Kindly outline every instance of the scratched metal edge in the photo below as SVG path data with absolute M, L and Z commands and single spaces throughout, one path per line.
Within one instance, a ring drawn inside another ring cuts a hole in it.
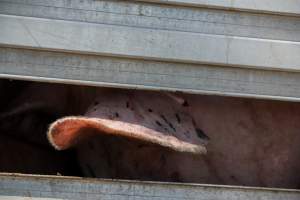
M 291 0 L 287 3 L 280 0 L 275 1 L 269 0 L 264 0 L 252 2 L 251 1 L 252 5 L 247 1 L 240 0 L 232 4 L 233 1 L 227 1 L 209 0 L 211 1 L 203 0 L 133 0 L 131 1 L 142 2 L 152 4 L 171 5 L 181 7 L 203 8 L 214 9 L 233 11 L 250 12 L 252 13 L 263 14 L 284 15 L 289 16 L 300 16 L 300 8 L 298 4 L 297 0 Z M 266 6 L 266 4 L 270 4 L 270 2 L 274 4 L 273 6 Z
M 88 77 L 82 78 L 75 78 L 75 76 L 68 77 L 60 76 L 54 76 L 50 74 L 47 77 L 46 74 L 36 73 L 32 72 L 28 74 L 21 73 L 22 71 L 18 71 L 12 70 L 16 72 L 0 72 L 0 78 L 6 79 L 19 80 L 23 80 L 40 82 L 57 83 L 79 85 L 93 86 L 104 87 L 123 88 L 128 89 L 151 90 L 156 91 L 172 91 L 174 92 L 179 91 L 187 93 L 198 94 L 211 95 L 224 96 L 241 97 L 261 99 L 278 100 L 285 101 L 300 102 L 300 97 L 291 93 L 285 93 L 284 95 L 280 95 L 280 92 L 268 93 L 265 88 L 264 91 L 259 93 L 246 91 L 231 91 L 228 89 L 213 89 L 208 86 L 201 88 L 185 87 L 179 87 L 179 85 L 170 85 L 172 84 L 158 85 L 145 84 L 139 81 L 135 83 L 134 82 L 106 81 L 105 79 L 89 80 Z M 60 55 L 60 57 L 64 55 L 62 52 L 53 52 L 45 51 L 47 52 L 30 50 L 28 51 L 32 53 L 37 53 L 38 58 L 49 53 L 53 55 Z M 111 60 L 114 64 L 114 57 L 101 57 L 89 55 L 93 56 L 88 59 Z M 28 50 L 24 52 L 20 49 L 7 49 L 5 48 L 7 52 L 18 52 L 26 57 Z M 84 56 L 80 54 L 66 54 L 67 58 L 71 56 Z M 282 73 L 280 72 L 273 71 L 267 73 L 270 73 L 276 77 L 277 73 Z M 158 62 L 157 65 L 163 65 L 168 63 L 162 62 Z M 138 62 L 139 64 L 139 60 L 132 59 L 132 63 Z M 21 68 L 17 66 L 9 66 L 16 68 Z M 17 65 L 23 64 L 16 61 Z M 35 66 L 39 68 L 39 63 Z M 198 65 L 193 66 L 197 69 Z M 29 57 L 26 59 L 33 59 Z M 298 84 L 294 85 L 295 88 Z M 247 83 L 251 85 L 251 82 Z M 296 77 L 291 77 L 294 79 Z M 117 58 L 121 62 L 119 58 Z
M 189 187 L 199 187 L 218 188 L 226 189 L 249 190 L 268 191 L 281 192 L 291 192 L 296 193 L 300 195 L 300 189 L 290 189 L 280 188 L 258 187 L 243 186 L 225 185 L 208 184 L 188 183 L 167 182 L 149 181 L 132 180 L 120 179 L 112 179 L 92 178 L 88 178 L 72 176 L 66 176 L 44 175 L 32 174 L 12 173 L 0 172 L 0 179 L 23 180 L 27 179 L 28 180 L 38 181 L 39 180 L 55 180 L 67 182 L 73 182 L 75 181 L 83 183 L 93 183 L 97 184 L 104 183 L 122 183 L 127 184 L 150 185 L 172 186 Z M 0 190 L 1 192 L 1 187 Z
M 296 68 L 294 67 L 285 68 L 272 66 L 257 66 L 242 64 L 230 64 L 219 62 L 196 61 L 192 60 L 187 60 L 171 58 L 160 58 L 147 56 L 129 55 L 120 54 L 103 52 L 90 51 L 86 50 L 79 50 L 59 48 L 53 48 L 28 45 L 20 44 L 15 44 L 1 43 L 0 41 L 0 48 L 9 48 L 29 50 L 44 51 L 60 53 L 67 53 L 85 55 L 103 56 L 108 57 L 119 58 L 139 60 L 144 60 L 162 62 L 170 63 L 187 64 L 212 65 L 210 66 L 213 66 L 226 67 L 244 69 L 253 69 L 265 71 L 270 71 L 291 72 L 300 73 L 300 66 Z M 300 45 L 300 42 L 296 42 L 299 43 Z
M 197 2 L 195 2 L 187 0 L 133 0 L 136 1 L 150 3 L 162 4 L 179 6 L 194 7 L 207 8 L 224 10 L 235 11 L 247 12 L 261 14 L 272 14 L 276 15 L 293 16 L 300 16 L 300 10 L 293 11 L 292 9 L 280 9 L 282 10 L 274 9 L 267 9 L 259 8 L 259 4 L 256 9 L 248 7 L 249 6 L 239 6 L 233 7 L 235 6 L 229 6 L 224 3 L 220 2 L 222 3 L 217 2 L 218 0 L 214 1 L 217 3 L 211 3 L 203 1 Z M 297 4 L 297 2 L 295 2 L 295 7 Z

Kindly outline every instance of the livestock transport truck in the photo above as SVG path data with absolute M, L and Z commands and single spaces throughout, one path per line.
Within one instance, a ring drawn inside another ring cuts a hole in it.
M 266 200 L 285 199 L 300 200 L 300 0 L 89 0 L 0 0 L 0 136 L 0 199 L 52 199 L 161 199 L 262 199 Z

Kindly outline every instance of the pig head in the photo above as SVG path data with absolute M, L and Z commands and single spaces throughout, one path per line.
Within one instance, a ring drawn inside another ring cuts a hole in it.
M 50 125 L 47 135 L 50 142 L 58 150 L 64 150 L 72 147 L 76 150 L 80 166 L 85 176 L 95 177 L 187 182 L 273 187 L 300 188 L 300 149 L 300 104 L 296 103 L 197 95 L 189 95 L 158 92 L 135 91 L 64 86 L 62 90 L 52 89 L 59 86 L 45 84 L 44 94 L 37 97 L 31 97 L 30 104 L 45 103 L 37 109 L 60 114 L 59 118 Z M 49 99 L 48 94 L 57 94 Z
M 150 155 L 147 149 L 155 149 L 158 153 L 163 149 L 194 154 L 206 153 L 205 145 L 208 139 L 196 125 L 192 117 L 185 112 L 185 102 L 180 99 L 164 93 L 133 91 L 125 91 L 113 89 L 97 89 L 55 85 L 43 84 L 33 84 L 27 89 L 12 104 L 13 109 L 1 115 L 1 119 L 8 122 L 0 128 L 7 130 L 19 123 L 19 126 L 14 128 L 14 133 L 23 136 L 16 129 L 23 133 L 26 140 L 35 141 L 40 132 L 36 128 L 37 124 L 44 124 L 42 119 L 45 114 L 58 116 L 62 115 L 70 114 L 75 116 L 64 117 L 58 120 L 51 125 L 48 133 L 48 138 L 51 143 L 56 149 L 60 150 L 75 146 L 79 156 L 79 162 L 85 175 L 101 177 L 120 178 L 126 177 L 131 178 L 154 179 L 154 177 L 149 175 L 157 170 L 151 165 L 142 167 L 138 170 L 133 169 L 133 164 L 129 161 L 134 156 L 127 153 L 132 152 L 138 152 L 141 147 L 145 147 L 139 157 L 134 158 L 135 165 L 145 156 Z M 102 156 L 103 163 L 100 162 L 99 154 L 101 153 L 100 149 L 96 150 L 89 156 L 88 160 L 93 160 L 97 165 L 92 167 L 84 162 L 85 157 L 80 156 L 82 152 L 86 152 L 85 146 L 85 141 L 94 140 L 88 144 L 97 147 L 102 145 L 104 150 L 107 145 L 111 145 L 111 149 Z M 111 153 L 115 150 L 128 152 L 122 156 L 119 155 L 119 160 L 123 159 L 124 164 L 104 169 L 103 166 L 110 163 L 108 157 L 114 157 Z M 157 180 L 169 180 L 170 175 L 157 175 Z M 128 168 L 122 167 L 127 163 Z M 45 113 L 40 114 L 35 117 L 37 113 Z M 149 163 L 153 162 L 148 158 Z
M 103 93 L 94 100 L 84 116 L 63 118 L 52 124 L 48 133 L 49 139 L 57 149 L 63 149 L 78 143 L 78 153 L 81 165 L 88 176 L 115 178 L 120 178 L 207 183 L 240 185 L 274 187 L 282 187 L 297 188 L 300 184 L 300 163 L 299 159 L 300 155 L 299 147 L 300 141 L 300 105 L 296 103 L 219 97 L 196 95 L 177 95 L 166 93 L 115 90 Z M 207 155 L 204 146 L 209 139 L 207 146 Z M 87 141 L 82 143 L 78 141 Z

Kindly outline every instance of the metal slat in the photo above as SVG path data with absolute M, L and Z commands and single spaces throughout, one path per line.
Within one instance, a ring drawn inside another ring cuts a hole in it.
M 217 8 L 221 9 L 238 10 L 254 12 L 259 13 L 269 13 L 273 14 L 292 15 L 300 15 L 300 0 L 284 0 L 286 1 L 278 0 L 237 0 L 233 1 L 225 0 L 138 0 L 136 1 L 151 2 L 166 4 L 178 5 L 182 6 L 203 7 Z
M 300 16 L 279 16 L 261 13 L 241 12 L 238 8 L 233 11 L 215 9 L 210 2 L 205 2 L 210 5 L 205 7 L 202 1 L 195 1 L 198 5 L 187 7 L 172 1 L 165 5 L 165 1 L 146 2 L 136 1 L 130 1 L 56 0 L 52 1 L 34 0 L 0 0 L 0 39 L 1 55 L 0 77 L 6 78 L 89 85 L 161 90 L 183 91 L 194 93 L 237 96 L 295 101 L 299 101 L 300 97 L 299 87 L 300 53 Z M 267 0 L 257 4 L 258 8 Z M 290 6 L 294 1 L 284 4 Z M 246 0 L 244 5 L 250 4 Z
M 212 94 L 235 96 L 250 97 L 296 101 L 300 101 L 300 74 L 291 72 L 269 71 L 265 71 L 254 69 L 244 69 L 228 67 L 173 63 L 150 61 L 134 59 L 118 58 L 90 55 L 30 50 L 7 48 L 0 48 L 0 77 L 5 78 L 64 83 L 87 85 L 119 87 L 158 90 L 183 91 L 191 93 Z
M 166 5 L 127 1 L 95 1 L 87 0 L 83 1 L 77 0 L 68 1 L 68 0 L 47 1 L 27 0 L 28 1 L 12 0 L 0 0 L 0 13 L 10 15 L 16 15 L 32 17 L 65 20 L 103 24 L 107 24 L 125 26 L 153 29 L 158 29 L 209 34 L 255 38 L 294 41 L 300 41 L 300 18 L 273 15 L 257 14 L 253 14 L 245 12 L 229 12 L 224 10 L 220 10 L 201 8 L 195 8 Z
M 284 41 L 215 35 L 174 31 L 154 30 L 130 27 L 74 22 L 59 20 L 0 15 L 0 45 L 4 45 L 20 47 L 46 49 L 75 52 L 86 54 L 90 53 L 118 57 L 138 58 L 148 60 L 157 60 L 190 63 L 201 63 L 230 66 L 249 67 L 263 69 L 270 69 L 289 70 L 300 71 L 300 42 Z
M 94 179 L 74 178 L 47 176 L 22 175 L 6 174 L 2 174 L 0 177 L 0 198 L 3 199 L 25 199 L 29 197 L 34 200 L 42 199 L 82 199 L 125 200 L 132 199 L 139 200 L 158 199 L 156 200 L 177 199 L 190 200 L 195 199 L 234 200 L 240 199 L 247 200 L 253 199 L 270 200 L 284 199 L 297 200 L 300 198 L 300 190 L 275 189 L 259 188 L 231 186 L 210 185 L 200 184 L 185 184 L 150 182 L 130 181 L 110 180 Z
M 180 6 L 198 7 L 222 9 L 238 11 L 246 11 L 256 13 L 281 14 L 279 15 L 291 15 L 300 16 L 300 0 L 283 0 L 285 1 L 279 0 L 236 0 L 232 1 L 226 0 L 135 0 L 135 1 L 155 3 L 158 4 L 164 4 Z M 56 5 L 57 7 L 64 6 L 74 4 L 74 5 L 79 4 L 85 4 L 87 7 L 91 5 L 100 4 L 108 2 L 110 0 L 103 0 L 99 1 L 89 0 L 82 1 L 78 0 L 66 1 L 68 0 L 53 0 L 48 2 L 50 3 L 45 3 L 41 0 L 12 0 L 11 2 L 26 4 L 38 4 L 43 5 L 41 4 Z M 121 3 L 125 1 L 119 0 L 115 3 Z M 10 2 L 9 0 L 0 0 L 3 1 Z

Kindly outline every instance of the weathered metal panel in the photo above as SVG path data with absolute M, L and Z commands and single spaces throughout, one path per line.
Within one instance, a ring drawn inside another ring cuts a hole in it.
M 0 15 L 0 45 L 6 45 L 32 48 L 49 49 L 60 51 L 71 51 L 85 54 L 89 53 L 119 57 L 139 58 L 151 60 L 172 61 L 190 63 L 204 63 L 218 65 L 243 66 L 266 69 L 293 70 L 299 71 L 300 67 L 300 43 L 298 42 L 247 38 L 186 32 L 158 30 L 145 29 L 139 28 L 98 24 L 73 22 L 62 20 L 55 20 L 35 18 Z
M 278 99 L 298 101 L 299 97 L 298 85 L 300 64 L 300 19 L 298 13 L 297 0 L 290 0 L 279 6 L 282 3 L 276 0 L 271 6 L 266 6 L 270 0 L 255 1 L 255 5 L 249 1 L 231 1 L 231 5 L 226 1 L 187 1 L 175 0 L 167 1 L 161 0 L 130 1 L 56 0 L 52 1 L 34 0 L 0 0 L 0 44 L 2 48 L 0 76 L 6 78 L 105 86 L 163 90 L 184 91 L 196 93 Z M 21 49 L 6 49 L 7 46 Z M 27 51 L 33 48 L 37 51 Z
M 101 86 L 133 88 L 157 90 L 183 91 L 191 93 L 217 94 L 221 95 L 240 96 L 296 101 L 300 101 L 300 73 L 273 71 L 265 71 L 254 69 L 246 69 L 227 67 L 177 63 L 140 60 L 136 59 L 116 58 L 101 56 L 41 51 L 6 48 L 0 48 L 0 77 L 29 80 L 66 83 Z
M 91 179 L 75 178 L 57 177 L 43 176 L 3 174 L 0 177 L 0 199 L 20 199 L 29 198 L 35 200 L 43 198 L 44 199 L 84 199 L 123 200 L 135 199 L 142 200 L 154 199 L 161 200 L 171 199 L 196 200 L 196 199 L 233 200 L 241 199 L 246 200 L 254 199 L 267 200 L 288 200 L 298 200 L 300 197 L 300 190 L 273 189 L 244 187 L 197 184 L 183 184 L 151 182 L 129 181 L 111 180 Z
M 295 101 L 299 101 L 300 97 L 300 74 L 291 72 L 269 71 L 264 71 L 253 69 L 230 68 L 226 67 L 189 64 L 170 63 L 132 59 L 107 57 L 91 55 L 82 55 L 76 54 L 29 50 L 6 48 L 0 48 L 0 65 L 1 77 L 30 80 L 66 83 L 101 86 L 106 86 L 134 88 L 158 90 L 183 91 L 194 93 L 214 94 L 236 96 L 250 96 L 258 98 L 265 98 Z
M 226 0 L 137 0 L 139 1 L 150 2 L 154 2 L 168 4 L 179 5 L 184 6 L 203 7 L 218 8 L 222 9 L 237 10 L 249 11 L 258 13 L 260 12 L 277 14 L 296 15 L 300 15 L 300 0 L 283 0 L 285 1 L 279 0 L 230 0 L 232 1 Z
M 300 101 L 300 0 L 295 0 L 262 0 L 210 1 L 196 0 L 150 0 L 130 1 L 54 0 L 50 1 L 38 0 L 0 0 L 0 78 L 6 78 L 88 85 L 160 90 L 182 91 L 194 93 L 237 96 L 295 101 Z M 300 199 L 300 190 L 290 190 L 221 186 L 204 185 L 137 182 L 37 176 L 6 175 L 2 174 L 0 178 L 0 199 L 152 199 Z
M 21 0 L 0 0 L 0 13 L 2 14 L 63 20 L 124 26 L 175 31 L 189 32 L 218 35 L 234 36 L 277 40 L 300 41 L 300 18 L 274 15 L 255 14 L 244 12 L 230 12 L 223 10 L 183 7 L 168 5 L 153 4 L 128 1 L 104 1 L 84 0 L 86 1 L 74 0 L 70 1 L 66 0 L 47 1 L 35 0 L 19 1 Z

